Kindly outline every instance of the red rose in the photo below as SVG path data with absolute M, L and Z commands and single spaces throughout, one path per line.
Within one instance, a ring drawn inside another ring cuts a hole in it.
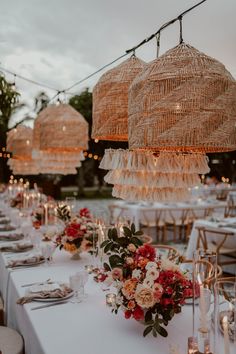
M 150 261 L 154 261 L 156 257 L 156 253 L 155 248 L 148 244 L 146 244 L 142 246 L 137 249 L 136 254 L 139 256 L 141 256 L 148 259 Z
M 173 299 L 169 298 L 164 298 L 161 300 L 161 304 L 164 306 L 173 305 L 174 303 Z
M 131 317 L 132 312 L 128 310 L 126 310 L 124 314 L 125 314 L 125 318 L 128 319 Z
M 144 318 L 144 313 L 142 309 L 138 306 L 134 309 L 133 313 L 133 317 L 137 320 L 140 320 Z

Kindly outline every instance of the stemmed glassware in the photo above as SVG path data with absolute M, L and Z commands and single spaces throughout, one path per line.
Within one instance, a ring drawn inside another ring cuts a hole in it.
M 236 283 L 235 278 L 223 278 L 215 282 L 214 289 L 215 300 L 214 313 L 214 354 L 232 354 L 235 352 L 236 342 Z
M 218 271 L 216 253 L 206 250 L 199 249 L 194 253 L 193 270 L 193 285 L 194 283 L 193 292 L 193 337 L 196 338 L 197 336 L 198 347 L 199 353 L 211 353 L 210 332 L 210 312 L 212 295 L 211 290 L 214 283 L 217 277 Z M 197 312 L 199 314 L 199 318 L 195 317 Z M 196 325 L 199 319 L 200 323 Z
M 79 303 L 83 301 L 87 296 L 85 293 L 84 287 L 88 280 L 88 273 L 84 270 L 80 270 L 75 274 L 71 276 L 70 275 L 69 281 L 70 279 L 70 284 L 71 288 L 75 291 L 75 295 L 73 300 L 71 301 L 74 303 Z

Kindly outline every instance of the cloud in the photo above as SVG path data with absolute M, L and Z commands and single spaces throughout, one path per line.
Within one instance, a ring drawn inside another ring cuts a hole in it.
M 174 17 L 198 1 L 192 0 L 118 0 L 59 0 L 20 0 L 1 1 L 0 24 L 0 63 L 10 69 L 28 77 L 56 88 L 61 89 L 69 86 L 125 52 L 125 50 L 133 46 L 157 30 L 160 25 Z M 184 18 L 183 23 L 184 40 L 197 48 L 223 62 L 230 72 L 236 77 L 236 66 L 235 62 L 236 52 L 236 35 L 234 21 L 234 15 L 236 11 L 236 0 L 209 0 Z M 161 37 L 161 53 L 178 43 L 179 30 L 177 23 L 164 31 Z M 33 105 L 33 97 L 42 89 L 17 79 L 17 85 L 22 95 L 22 99 Z M 155 40 L 139 49 L 136 54 L 146 61 L 154 60 L 156 53 Z M 77 87 L 78 91 L 87 86 L 92 87 L 101 75 L 99 75 Z M 52 96 L 54 92 L 47 89 L 48 94 Z M 13 78 L 8 75 L 9 79 Z

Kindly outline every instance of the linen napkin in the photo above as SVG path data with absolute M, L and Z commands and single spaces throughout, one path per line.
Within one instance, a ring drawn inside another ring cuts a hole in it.
M 0 232 L 5 231 L 12 231 L 17 229 L 12 225 L 7 224 L 1 227 L 0 228 Z
M 40 254 L 34 253 L 35 254 L 30 253 L 32 254 L 22 255 L 18 255 L 18 257 L 16 258 L 11 258 L 8 262 L 6 267 L 15 267 L 22 266 L 33 265 L 38 263 L 44 261 L 44 257 Z
M 29 250 L 33 248 L 33 244 L 30 242 L 26 242 L 22 241 L 24 242 L 12 243 L 4 243 L 0 245 L 0 251 L 3 252 L 21 252 Z
M 16 241 L 20 240 L 24 238 L 24 235 L 21 233 L 11 233 L 7 234 L 0 234 L 0 241 Z
M 25 296 L 20 298 L 17 300 L 17 304 L 21 304 L 22 305 L 37 299 L 48 299 L 52 298 L 59 299 L 63 299 L 64 298 L 71 293 L 74 291 L 65 284 L 61 284 L 61 285 L 54 283 L 56 284 L 44 284 L 44 285 L 40 287 L 38 286 L 30 289 L 30 290 Z
M 11 219 L 4 218 L 0 218 L 0 223 L 1 225 L 5 225 L 9 224 L 10 220 Z

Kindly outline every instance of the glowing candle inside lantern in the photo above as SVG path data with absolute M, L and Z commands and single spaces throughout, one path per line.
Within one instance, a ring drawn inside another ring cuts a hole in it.
M 48 206 L 46 203 L 44 206 L 45 220 L 45 225 L 48 225 Z
M 222 320 L 222 323 L 224 335 L 224 354 L 230 354 L 229 339 L 228 322 L 228 317 L 226 316 L 224 316 Z

